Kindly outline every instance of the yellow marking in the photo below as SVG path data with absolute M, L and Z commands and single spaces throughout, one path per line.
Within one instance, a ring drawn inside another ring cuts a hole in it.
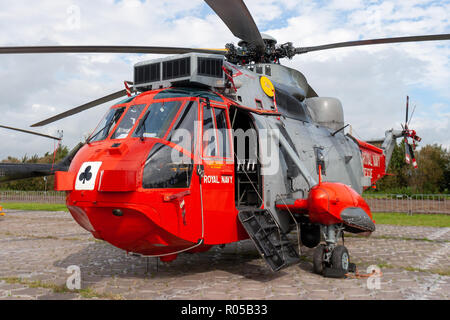
M 223 161 L 219 161 L 209 160 L 210 161 L 205 161 L 206 165 L 208 165 L 209 168 L 219 169 L 223 168 L 224 164 L 224 162 Z
M 269 78 L 265 77 L 266 76 L 261 76 L 260 79 L 260 83 L 261 87 L 267 96 L 272 97 L 274 96 L 274 87 L 272 83 Z
M 200 48 L 200 50 L 212 50 L 222 52 L 228 52 L 228 49 L 224 48 L 225 49 L 211 48 Z

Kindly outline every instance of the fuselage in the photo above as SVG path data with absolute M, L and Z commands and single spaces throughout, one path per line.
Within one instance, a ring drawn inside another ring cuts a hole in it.
M 317 179 L 315 148 L 321 149 L 324 156 L 327 181 L 343 182 L 361 193 L 362 189 L 363 167 L 360 149 L 356 143 L 341 132 L 331 136 L 331 130 L 313 123 L 305 110 L 305 118 L 301 120 L 286 117 L 277 110 L 267 112 L 238 105 L 233 101 L 213 91 L 195 88 L 171 88 L 144 92 L 112 106 L 85 145 L 76 154 L 67 172 L 56 172 L 56 189 L 67 191 L 67 205 L 74 219 L 97 238 L 104 240 L 124 250 L 149 256 L 164 256 L 168 259 L 183 251 L 195 252 L 209 249 L 213 245 L 229 243 L 249 238 L 237 217 L 241 207 L 265 208 L 272 211 L 282 228 L 289 229 L 289 217 L 285 212 L 277 210 L 276 205 L 280 198 L 304 198 L 311 187 L 286 152 L 272 136 L 265 133 L 269 129 L 284 137 L 313 179 Z

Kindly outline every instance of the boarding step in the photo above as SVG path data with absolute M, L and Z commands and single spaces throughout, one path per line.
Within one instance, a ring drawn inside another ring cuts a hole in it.
M 298 254 L 292 242 L 287 238 L 286 234 L 281 231 L 268 210 L 251 208 L 241 208 L 238 215 L 239 219 L 255 245 L 262 257 L 274 272 L 294 264 L 299 263 L 300 259 Z

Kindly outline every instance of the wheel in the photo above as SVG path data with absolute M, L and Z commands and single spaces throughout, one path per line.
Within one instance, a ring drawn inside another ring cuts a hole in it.
M 336 269 L 340 269 L 343 270 L 347 272 L 349 268 L 350 263 L 349 254 L 347 248 L 344 246 L 340 245 L 335 247 L 333 251 L 331 256 L 331 260 L 332 268 Z
M 324 267 L 325 263 L 324 262 L 325 246 L 324 244 L 320 244 L 314 249 L 313 258 L 313 269 L 316 274 L 322 274 L 323 272 Z

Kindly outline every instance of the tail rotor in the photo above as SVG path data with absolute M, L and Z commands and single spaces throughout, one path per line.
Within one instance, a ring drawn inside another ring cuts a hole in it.
M 420 142 L 421 138 L 417 135 L 415 130 L 413 130 L 409 129 L 408 124 L 411 120 L 410 118 L 408 121 L 409 113 L 409 96 L 407 96 L 406 107 L 406 114 L 405 123 L 406 124 L 402 125 L 403 130 L 403 134 L 405 146 L 405 160 L 407 164 L 412 164 L 415 169 L 419 168 L 418 167 L 415 156 L 414 151 L 416 147 L 416 142 Z M 409 138 L 411 138 L 412 142 L 412 146 L 409 142 Z

